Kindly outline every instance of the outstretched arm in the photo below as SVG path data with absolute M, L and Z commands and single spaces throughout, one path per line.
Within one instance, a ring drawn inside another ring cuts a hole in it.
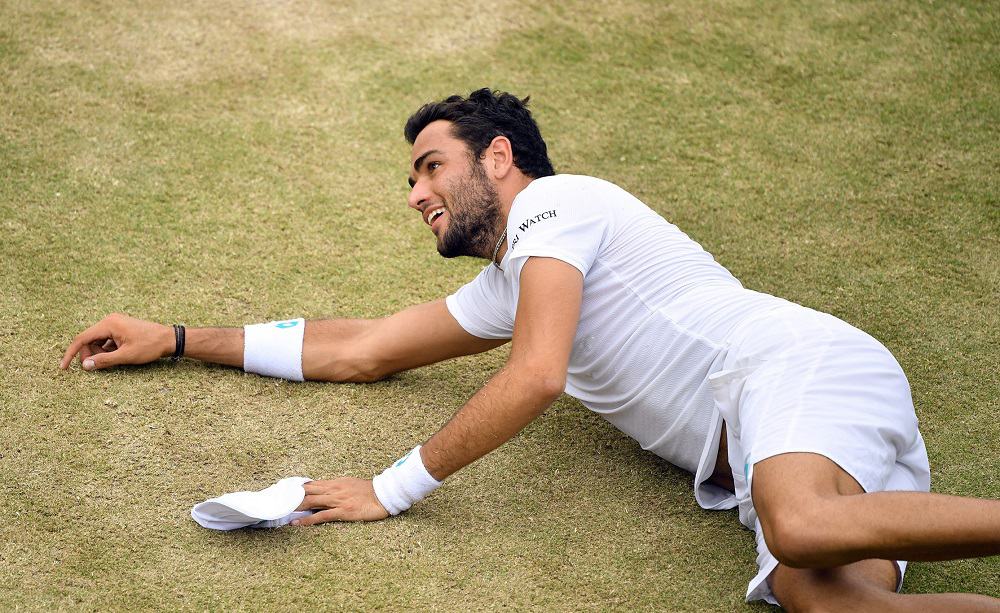
M 305 379 L 332 381 L 374 381 L 393 373 L 459 356 L 481 352 L 498 346 L 507 341 L 480 339 L 466 332 L 449 313 L 443 299 L 409 308 L 382 319 L 344 319 L 307 321 L 303 338 L 302 369 Z M 76 336 L 63 357 L 59 366 L 65 370 L 78 354 L 85 370 L 103 369 L 125 364 L 145 364 L 174 354 L 175 339 L 172 327 L 114 313 Z M 243 368 L 244 332 L 243 328 L 187 328 L 184 357 Z
M 507 363 L 456 413 L 454 417 L 421 448 L 424 463 L 431 475 L 440 481 L 503 444 L 547 409 L 565 389 L 567 369 L 579 318 L 584 278 L 577 269 L 559 259 L 531 258 L 525 265 L 520 276 L 520 293 L 515 322 L 512 348 Z
M 453 418 L 420 449 L 421 459 L 432 477 L 440 481 L 501 445 L 543 412 L 563 391 L 582 300 L 583 276 L 577 269 L 561 261 L 547 258 L 530 258 L 520 274 L 520 293 L 515 322 L 511 353 L 507 363 L 457 412 Z M 296 525 L 308 525 L 337 520 L 368 520 L 385 518 L 388 514 L 379 503 L 370 480 L 343 478 L 311 482 L 304 485 L 307 495 L 299 509 L 323 509 L 317 513 L 297 521 Z

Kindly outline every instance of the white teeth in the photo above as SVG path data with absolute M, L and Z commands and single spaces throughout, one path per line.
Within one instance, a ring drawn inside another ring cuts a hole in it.
M 433 211 L 428 217 L 428 224 L 431 225 L 435 220 L 438 217 L 445 212 L 443 208 Z

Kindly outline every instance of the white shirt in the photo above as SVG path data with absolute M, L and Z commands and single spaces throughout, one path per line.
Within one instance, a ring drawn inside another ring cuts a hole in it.
M 708 384 L 708 376 L 723 369 L 729 336 L 751 317 L 789 303 L 771 296 L 747 290 L 701 246 L 629 193 L 608 182 L 586 176 L 558 175 L 534 180 L 515 197 L 508 218 L 508 249 L 501 264 L 503 271 L 489 264 L 475 279 L 447 298 L 447 308 L 465 330 L 480 338 L 503 339 L 512 337 L 522 267 L 530 256 L 557 258 L 579 269 L 584 277 L 581 311 L 568 368 L 566 391 L 650 451 L 695 475 L 695 497 L 704 508 L 731 508 L 736 502 L 729 493 L 708 484 L 698 486 L 713 473 L 721 424 Z

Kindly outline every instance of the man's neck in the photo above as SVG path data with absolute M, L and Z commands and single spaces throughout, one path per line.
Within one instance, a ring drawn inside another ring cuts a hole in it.
M 501 214 L 498 228 L 495 235 L 495 241 L 500 241 L 500 246 L 496 253 L 494 262 L 499 265 L 507 251 L 507 239 L 501 240 L 504 231 L 506 230 L 508 218 L 513 202 L 517 195 L 527 187 L 535 179 L 519 173 L 516 179 L 505 183 L 498 186 L 498 194 L 501 206 Z

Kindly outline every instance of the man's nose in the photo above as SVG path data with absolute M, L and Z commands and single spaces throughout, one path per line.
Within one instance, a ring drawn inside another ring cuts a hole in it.
M 408 206 L 418 211 L 428 198 L 428 191 L 425 183 L 421 181 L 417 181 L 411 189 L 408 199 Z

